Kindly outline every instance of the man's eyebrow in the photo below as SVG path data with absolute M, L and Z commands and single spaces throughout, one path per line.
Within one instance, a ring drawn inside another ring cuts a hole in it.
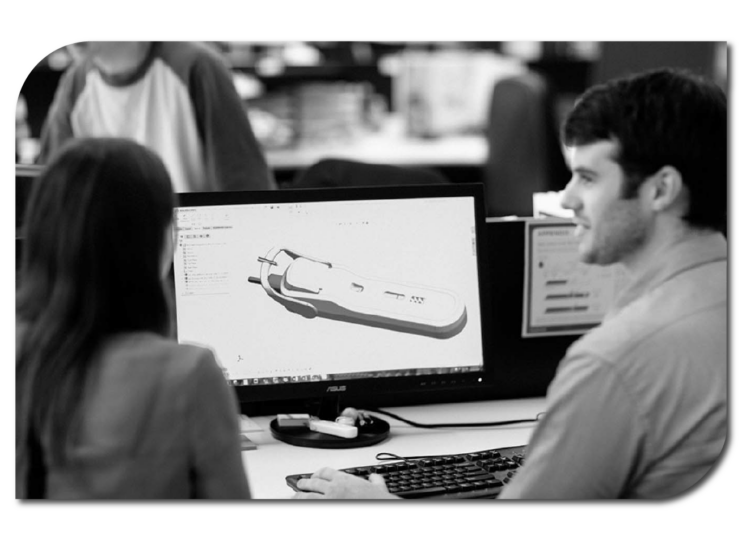
M 595 175 L 597 174 L 597 171 L 588 167 L 580 165 L 572 169 L 573 174 L 574 173 L 578 173 L 582 174 Z

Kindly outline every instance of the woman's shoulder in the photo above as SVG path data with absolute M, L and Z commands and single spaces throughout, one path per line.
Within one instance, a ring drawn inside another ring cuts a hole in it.
M 192 394 L 192 389 L 213 388 L 215 380 L 225 382 L 223 373 L 215 359 L 214 355 L 209 349 L 193 345 L 179 344 L 175 341 L 150 332 L 138 332 L 118 335 L 109 339 L 99 350 L 98 365 L 97 386 L 104 395 L 119 390 L 136 388 L 140 395 L 160 395 L 166 400 L 180 396 Z
M 185 374 L 216 363 L 214 354 L 209 348 L 190 344 L 181 344 L 172 339 L 149 332 L 137 332 L 118 335 L 109 339 L 102 347 L 101 353 L 106 363 L 119 363 L 123 360 L 130 365 L 138 365 L 146 369 L 160 370 L 165 369 Z
M 195 362 L 214 358 L 214 354 L 210 349 L 197 345 L 179 343 L 175 340 L 150 332 L 138 332 L 134 333 L 122 334 L 113 337 L 108 340 L 106 347 L 109 353 L 129 355 L 154 359 L 164 359 L 176 358 L 181 361 L 191 361 Z

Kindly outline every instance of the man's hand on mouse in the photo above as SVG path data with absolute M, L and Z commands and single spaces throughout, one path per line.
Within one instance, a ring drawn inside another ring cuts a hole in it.
M 314 473 L 310 478 L 300 479 L 296 486 L 303 491 L 298 492 L 292 497 L 296 499 L 399 499 L 395 495 L 389 494 L 383 476 L 376 474 L 371 474 L 367 480 L 326 467 Z

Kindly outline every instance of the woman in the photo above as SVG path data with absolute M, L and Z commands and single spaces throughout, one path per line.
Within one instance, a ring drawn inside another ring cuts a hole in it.
M 209 349 L 180 345 L 168 338 L 171 315 L 165 284 L 173 253 L 172 215 L 174 199 L 170 179 L 161 160 L 150 150 L 125 139 L 76 139 L 67 144 L 36 181 L 29 200 L 19 288 L 17 293 L 16 366 L 16 498 L 105 499 L 249 498 L 249 490 L 241 460 L 237 403 Z

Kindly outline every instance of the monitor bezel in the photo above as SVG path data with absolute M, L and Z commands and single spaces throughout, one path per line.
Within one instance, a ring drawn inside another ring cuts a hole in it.
M 304 189 L 284 189 L 269 191 L 237 191 L 178 193 L 176 207 L 243 205 L 337 201 L 467 197 L 472 198 L 474 210 L 482 349 L 483 370 L 471 372 L 376 378 L 365 378 L 249 386 L 233 385 L 242 413 L 253 415 L 305 412 L 328 418 L 344 407 L 369 408 L 387 406 L 471 401 L 486 398 L 493 381 L 493 371 L 489 327 L 491 320 L 488 282 L 486 278 L 484 189 L 482 184 L 474 183 L 452 184 Z M 174 326 L 177 337 L 177 313 Z

